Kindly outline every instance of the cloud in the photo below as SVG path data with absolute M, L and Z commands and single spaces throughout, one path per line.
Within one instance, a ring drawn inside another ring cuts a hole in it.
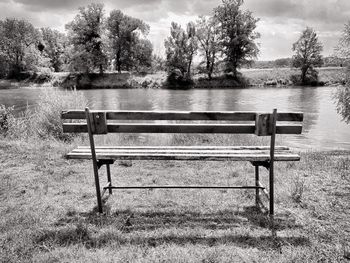
M 154 45 L 156 52 L 164 52 L 163 42 L 169 34 L 170 23 L 174 21 L 183 24 L 196 19 L 198 15 L 210 15 L 213 9 L 220 4 L 222 0 L 103 0 L 0 0 L 0 8 L 6 12 L 0 12 L 0 19 L 7 17 L 14 17 L 27 20 L 37 27 L 50 27 L 64 31 L 64 25 L 72 20 L 77 13 L 79 7 L 86 6 L 92 2 L 101 2 L 105 3 L 106 17 L 112 9 L 119 9 L 129 15 L 142 19 L 151 26 L 149 38 Z M 252 11 L 254 16 L 260 18 L 257 29 L 261 34 L 259 41 L 261 45 L 260 59 L 284 57 L 291 55 L 291 46 L 297 39 L 304 28 L 309 25 L 315 29 L 324 45 L 324 54 L 331 54 L 338 40 L 345 23 L 350 19 L 350 0 L 245 0 L 243 8 Z

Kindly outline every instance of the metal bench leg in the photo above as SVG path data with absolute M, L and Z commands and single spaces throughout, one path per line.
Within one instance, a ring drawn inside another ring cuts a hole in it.
M 276 127 L 277 115 L 277 110 L 275 109 L 274 108 L 273 113 L 271 118 L 272 130 L 270 146 L 270 153 L 269 182 L 269 193 L 270 197 L 269 204 L 269 208 L 270 222 L 272 231 L 274 231 L 274 164 L 275 144 Z
M 103 213 L 102 200 L 101 196 L 99 179 L 98 170 L 98 166 L 96 154 L 95 150 L 95 146 L 94 141 L 93 134 L 91 126 L 92 121 L 91 119 L 92 117 L 90 113 L 88 108 L 85 109 L 87 124 L 89 137 L 91 153 L 92 158 L 93 166 L 95 181 L 96 191 L 97 199 L 98 211 L 99 213 Z
M 269 194 L 270 198 L 269 203 L 269 211 L 270 217 L 273 221 L 274 213 L 274 175 L 273 162 L 270 164 L 272 164 L 269 171 Z
M 255 167 L 255 186 L 258 187 L 260 186 L 259 181 L 259 167 L 257 164 Z M 260 194 L 259 190 L 261 189 L 257 188 L 256 189 L 256 197 L 255 201 L 257 209 L 259 206 L 260 201 L 259 203 L 260 198 L 259 194 Z
M 99 177 L 98 172 L 97 163 L 94 159 L 93 162 L 93 164 L 95 180 L 96 191 L 97 199 L 98 209 L 99 213 L 103 213 L 102 202 L 101 194 L 100 189 Z
M 110 168 L 110 164 L 106 164 L 107 175 L 107 179 L 110 187 L 111 185 L 112 187 L 111 177 Z M 112 192 L 112 188 L 107 189 L 109 190 L 109 193 L 111 196 Z

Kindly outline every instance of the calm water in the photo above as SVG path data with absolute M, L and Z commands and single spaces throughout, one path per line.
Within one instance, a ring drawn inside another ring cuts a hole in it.
M 225 89 L 167 90 L 138 89 L 92 90 L 82 91 L 87 98 L 91 109 L 149 110 L 190 110 L 194 111 L 205 110 L 215 111 L 220 110 L 251 111 L 271 111 L 276 108 L 280 111 L 299 111 L 304 112 L 303 134 L 299 136 L 292 136 L 285 137 L 284 142 L 292 146 L 305 149 L 311 148 L 328 150 L 333 149 L 350 149 L 350 125 L 344 123 L 336 111 L 332 95 L 336 88 L 332 87 L 300 88 L 260 88 L 238 89 L 233 90 Z M 41 91 L 37 89 L 13 89 L 11 90 L 0 90 L 0 104 L 14 105 L 19 112 L 29 106 L 35 105 L 37 98 Z

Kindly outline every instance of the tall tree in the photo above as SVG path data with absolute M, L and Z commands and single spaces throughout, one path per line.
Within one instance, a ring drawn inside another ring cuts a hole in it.
M 196 36 L 198 39 L 199 45 L 199 49 L 204 56 L 204 59 L 201 64 L 205 64 L 204 71 L 208 76 L 209 80 L 211 80 L 214 69 L 216 66 L 217 59 L 220 51 L 221 50 L 221 46 L 219 42 L 220 33 L 218 20 L 214 17 L 207 18 L 203 16 L 200 16 L 196 23 L 197 33 L 196 31 Z
M 244 65 L 252 63 L 255 58 L 256 58 L 259 51 L 257 44 L 255 42 L 261 35 L 255 31 L 259 19 L 253 17 L 252 12 L 248 11 L 242 11 L 241 7 L 244 1 L 242 0 L 223 0 L 221 5 L 214 9 L 216 19 L 219 21 L 221 28 L 221 35 L 220 39 L 222 47 L 223 47 L 224 61 L 226 65 L 226 71 L 233 73 L 234 78 L 237 78 L 237 69 Z
M 8 18 L 0 23 L 0 52 L 5 60 L 9 67 L 9 74 L 15 76 L 22 70 L 27 70 L 32 63 L 26 63 L 26 59 L 34 52 L 37 50 L 38 38 L 38 31 L 34 28 L 32 24 L 24 20 L 18 20 L 14 18 Z
M 337 56 L 344 59 L 349 60 L 350 60 L 350 19 L 344 26 L 344 27 L 341 38 L 340 37 L 339 42 L 335 49 L 336 53 Z
M 322 65 L 322 57 L 321 53 L 323 49 L 322 45 L 319 41 L 316 32 L 311 28 L 307 27 L 302 33 L 298 40 L 293 44 L 292 50 L 297 53 L 293 56 L 292 61 L 293 67 L 300 68 L 301 72 L 301 83 L 306 85 L 307 81 L 307 75 L 317 79 L 317 73 L 313 67 Z
M 142 39 L 142 38 L 136 40 L 136 44 L 133 46 L 132 51 L 132 68 L 136 70 L 137 71 L 139 71 L 146 68 L 151 68 L 152 64 L 152 58 L 153 46 L 151 42 L 147 39 Z
M 344 26 L 343 32 L 336 49 L 337 56 L 343 58 L 348 64 L 347 70 L 346 87 L 338 87 L 337 91 L 336 91 L 334 96 L 336 100 L 336 105 L 337 111 L 343 118 L 346 123 L 350 124 L 350 65 L 350 19 Z
M 131 17 L 124 14 L 119 10 L 112 10 L 107 20 L 108 37 L 110 45 L 110 49 L 115 62 L 116 67 L 119 73 L 123 69 L 130 70 L 136 62 L 132 60 L 135 56 L 139 56 L 140 54 L 135 55 L 135 50 L 140 50 L 141 46 L 144 48 L 148 47 L 148 53 L 152 49 L 149 42 L 146 43 L 144 40 L 140 40 L 140 33 L 146 36 L 149 31 L 149 26 L 141 20 L 136 18 Z
M 63 59 L 67 42 L 67 40 L 65 34 L 59 32 L 59 31 L 46 27 L 47 28 L 42 28 L 40 29 L 41 37 L 41 41 L 40 43 L 43 55 L 47 57 L 48 58 L 50 62 L 50 66 L 54 69 L 55 73 L 61 70 L 64 63 L 64 59 Z
M 197 50 L 198 46 L 196 35 L 196 31 L 194 23 L 188 23 L 186 31 L 182 29 L 180 25 L 174 22 L 172 22 L 170 30 L 170 36 L 166 39 L 164 44 L 166 51 L 166 66 L 169 73 L 172 73 L 177 70 L 180 71 L 181 75 L 180 77 L 186 79 L 191 79 L 191 67 L 194 56 Z
M 75 54 L 73 58 L 73 63 L 76 69 L 83 67 L 86 72 L 98 68 L 102 75 L 104 68 L 107 64 L 107 58 L 104 52 L 102 39 L 104 27 L 103 28 L 104 12 L 103 4 L 92 3 L 86 7 L 79 8 L 79 14 L 75 16 L 74 20 L 66 25 L 68 32 L 68 36 L 75 49 Z

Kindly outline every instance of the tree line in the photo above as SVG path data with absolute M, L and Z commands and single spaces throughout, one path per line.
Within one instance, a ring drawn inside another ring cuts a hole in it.
M 120 72 L 124 70 L 140 70 L 151 66 L 153 47 L 150 41 L 146 37 L 149 31 L 149 25 L 139 19 L 129 16 L 118 10 L 112 10 L 107 18 L 102 4 L 93 3 L 87 6 L 79 8 L 79 12 L 71 22 L 66 25 L 67 35 L 51 28 L 35 28 L 30 22 L 13 18 L 8 18 L 0 22 L 0 76 L 14 76 L 22 71 L 35 70 L 42 68 L 48 68 L 55 72 L 64 71 L 92 72 L 96 71 L 103 73 L 109 66 Z
M 209 16 L 199 16 L 197 20 L 189 23 L 184 27 L 173 21 L 170 26 L 170 35 L 164 40 L 165 54 L 165 59 L 154 55 L 152 43 L 146 38 L 150 30 L 150 25 L 139 19 L 129 16 L 118 10 L 112 10 L 107 17 L 103 4 L 94 3 L 80 8 L 78 13 L 71 22 L 66 25 L 66 34 L 50 28 L 36 28 L 27 21 L 14 18 L 8 18 L 0 21 L 0 77 L 14 77 L 22 71 L 49 69 L 56 72 L 62 71 L 81 72 L 85 73 L 96 72 L 103 74 L 106 70 L 131 71 L 167 70 L 169 79 L 179 81 L 191 81 L 194 71 L 205 74 L 210 81 L 215 73 L 222 72 L 236 80 L 240 78 L 239 69 L 244 66 L 250 66 L 256 60 L 259 53 L 259 46 L 257 42 L 260 36 L 256 30 L 259 19 L 254 17 L 251 11 L 243 9 L 244 0 L 222 0 L 221 4 L 216 7 Z M 294 54 L 292 58 L 275 61 L 282 65 L 288 64 L 300 69 L 300 83 L 306 83 L 318 77 L 315 67 L 322 65 L 323 61 L 321 54 L 323 48 L 314 29 L 307 27 L 292 47 Z M 349 57 L 350 21 L 345 27 L 342 38 L 336 50 L 337 55 L 344 57 Z

